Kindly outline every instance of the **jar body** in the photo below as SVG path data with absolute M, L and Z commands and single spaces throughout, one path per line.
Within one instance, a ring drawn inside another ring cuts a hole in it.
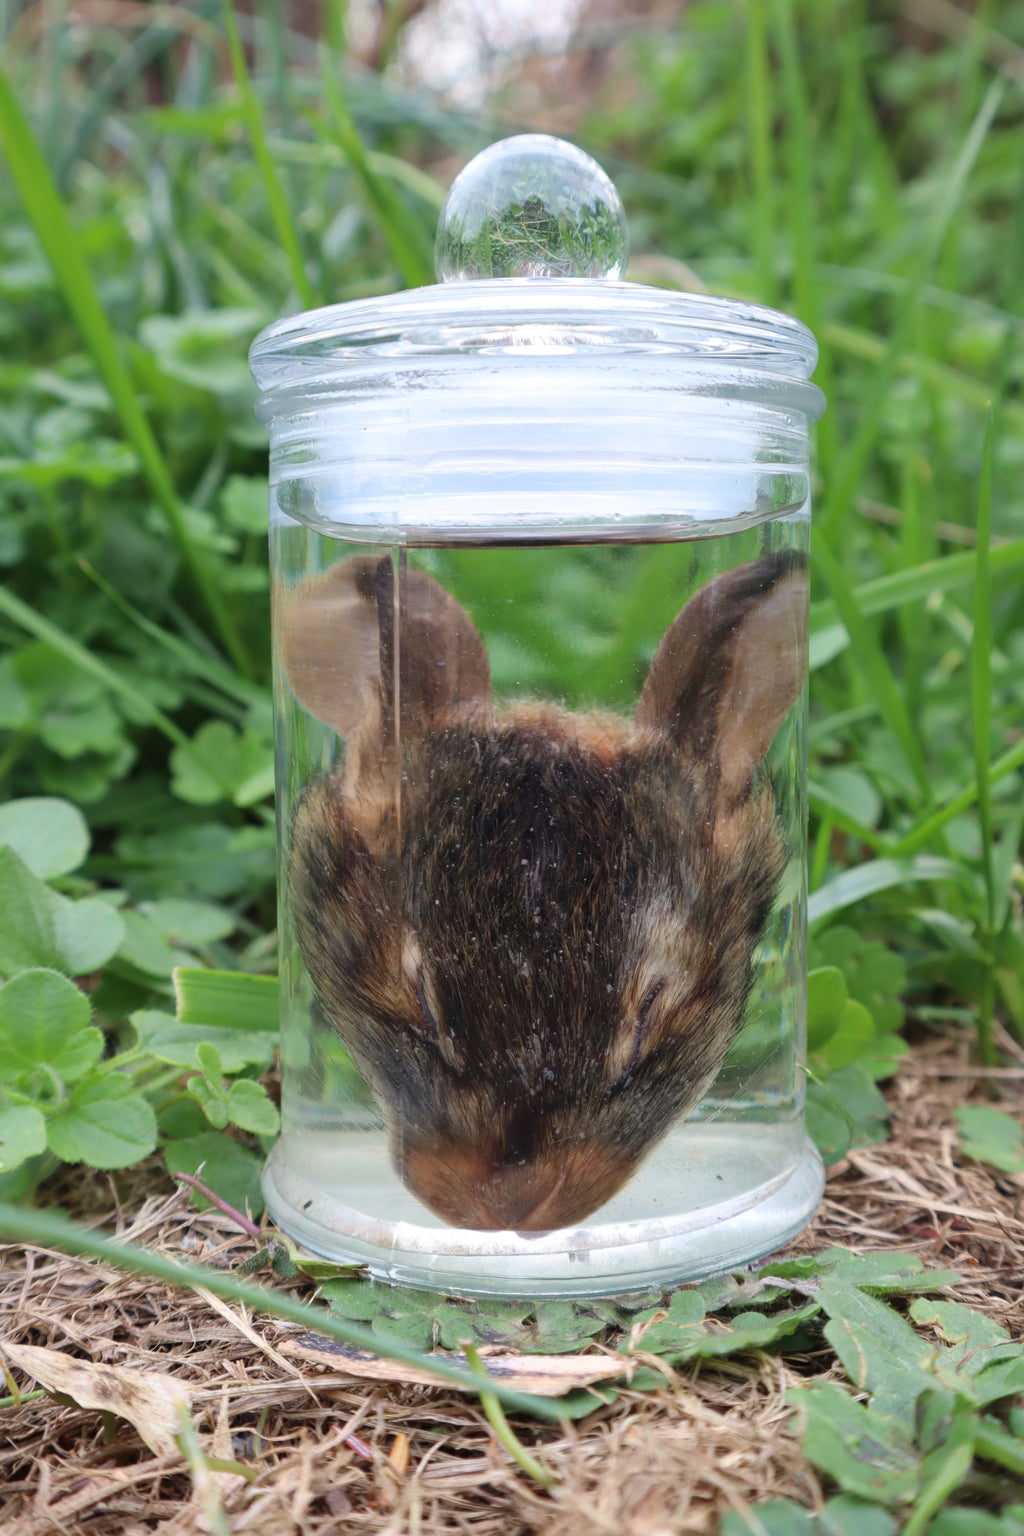
M 805 568 L 810 512 L 807 505 L 717 537 L 661 538 L 657 526 L 619 541 L 606 528 L 564 542 L 509 539 L 507 529 L 488 542 L 375 543 L 337 539 L 272 510 L 280 866 L 283 1132 L 264 1179 L 271 1215 L 308 1247 L 395 1281 L 480 1294 L 616 1293 L 706 1273 L 769 1251 L 804 1226 L 820 1195 L 821 1167 L 803 1131 L 806 687 L 800 675 L 744 796 L 759 803 L 765 833 L 731 854 L 732 911 L 708 885 L 725 866 L 676 841 L 684 824 L 716 815 L 695 784 L 729 721 L 669 755 L 685 759 L 638 798 L 633 777 L 608 763 L 664 751 L 663 721 L 651 719 L 649 679 L 665 635 L 700 594 Z M 430 627 L 414 622 L 426 591 L 477 635 L 491 679 L 483 716 L 478 678 L 459 699 L 424 704 L 422 674 L 453 666 Z M 643 1087 L 644 1030 L 695 1037 L 668 1066 L 676 1075 L 718 1067 L 694 1103 Z M 701 969 L 699 998 L 651 1023 L 677 969 Z M 752 635 L 730 686 L 738 696 L 775 642 L 771 629 Z M 684 637 L 699 670 L 722 670 L 711 636 L 692 628 Z M 805 588 L 783 620 L 799 649 L 807 641 Z M 486 953 L 448 962 L 462 970 L 452 989 L 435 968 L 469 942 Z M 431 931 L 431 906 L 459 933 L 453 951 Z M 577 1197 L 552 1197 L 562 1169 L 584 1188 Z M 714 1015 L 721 1041 L 708 1053 L 702 1017 Z M 756 885 L 764 914 L 734 909 Z M 443 779 L 420 828 L 416 803 Z M 604 798 L 588 828 L 587 787 Z M 595 865 L 594 843 L 604 837 L 617 846 Z M 750 931 L 736 949 L 727 930 L 737 923 Z M 504 775 L 474 802 L 482 775 Z M 587 1139 L 611 1098 L 620 1107 Z M 711 929 L 696 950 L 685 927 Z M 531 751 L 556 764 L 540 778 Z M 666 879 L 680 900 L 666 915 Z
M 613 1294 L 709 1273 L 771 1251 L 809 1220 L 824 1184 L 821 1163 L 803 1132 L 806 847 L 805 762 L 809 428 L 824 404 L 813 384 L 814 337 L 789 316 L 713 298 L 562 279 L 465 283 L 311 312 L 268 328 L 251 353 L 271 434 L 271 535 L 280 871 L 283 1133 L 263 1176 L 271 1216 L 307 1248 L 394 1281 L 469 1294 Z

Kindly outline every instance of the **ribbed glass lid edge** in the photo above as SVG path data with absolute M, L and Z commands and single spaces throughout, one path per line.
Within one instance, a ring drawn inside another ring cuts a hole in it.
M 558 278 L 493 279 L 457 281 L 313 309 L 273 322 L 258 335 L 249 351 L 252 371 L 261 388 L 270 389 L 301 380 L 312 363 L 340 370 L 375 359 L 406 362 L 418 356 L 473 354 L 481 352 L 604 354 L 652 351 L 744 366 L 807 381 L 815 368 L 819 351 L 813 333 L 795 317 L 767 307 L 712 295 L 677 292 L 623 281 Z

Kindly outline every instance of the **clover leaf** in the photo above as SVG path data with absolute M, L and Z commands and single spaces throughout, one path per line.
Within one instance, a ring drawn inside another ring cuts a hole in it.
M 91 1010 L 87 998 L 70 980 L 50 969 L 36 968 L 23 971 L 0 987 L 0 1079 L 11 1081 L 30 1075 L 45 1066 L 67 1083 L 84 1075 L 98 1061 L 104 1047 L 102 1031 L 90 1025 Z

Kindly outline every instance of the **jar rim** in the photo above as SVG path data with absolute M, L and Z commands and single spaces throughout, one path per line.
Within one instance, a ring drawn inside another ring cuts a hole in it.
M 398 371 L 421 358 L 495 357 L 539 359 L 545 355 L 599 358 L 605 366 L 617 355 L 661 354 L 706 366 L 717 363 L 799 381 L 809 381 L 819 354 L 814 334 L 794 316 L 760 305 L 706 294 L 684 293 L 624 281 L 557 278 L 515 278 L 458 281 L 322 307 L 277 320 L 259 333 L 250 350 L 250 368 L 263 391 L 309 382 L 312 375 L 344 375 L 357 366 L 393 364 Z

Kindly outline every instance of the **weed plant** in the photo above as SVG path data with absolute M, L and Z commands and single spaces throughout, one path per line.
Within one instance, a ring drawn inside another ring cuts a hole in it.
M 102 26 L 48 27 L 32 45 L 13 27 L 0 83 L 0 132 L 6 157 L 0 248 L 5 363 L 0 370 L 0 790 L 10 802 L 43 794 L 77 805 L 89 823 L 80 859 L 48 871 L 56 898 L 89 898 L 120 914 L 123 937 L 95 960 L 94 1013 L 123 1051 L 129 1014 L 168 1006 L 171 964 L 197 952 L 168 943 L 161 903 L 192 901 L 206 963 L 250 973 L 273 969 L 273 843 L 264 434 L 254 420 L 245 348 L 258 327 L 281 312 L 429 281 L 432 229 L 444 189 L 429 168 L 521 126 L 498 97 L 476 121 L 351 61 L 326 37 L 316 46 L 277 21 L 245 19 L 247 52 L 231 12 L 202 4 L 128 32 Z M 910 1013 L 929 1024 L 955 1008 L 975 1024 L 980 1055 L 994 1062 L 996 1020 L 1024 1033 L 1024 940 L 1020 914 L 1024 517 L 1019 478 L 1024 192 L 1020 90 L 989 4 L 955 43 L 911 28 L 863 0 L 692 5 L 675 24 L 642 30 L 615 54 L 612 88 L 581 110 L 577 136 L 615 175 L 632 219 L 635 276 L 708 288 L 790 308 L 817 331 L 829 410 L 819 430 L 812 617 L 811 868 L 812 958 L 827 966 L 831 923 L 866 938 L 885 935 Z M 582 645 L 533 659 L 536 676 L 573 699 Z M 825 1072 L 870 1054 L 862 1019 L 860 1049 L 811 1017 Z M 8 954 L 5 976 L 34 963 L 74 972 L 55 939 Z M 24 867 L 4 887 L 8 911 L 27 900 Z M 851 999 L 855 942 L 837 968 Z M 1024 20 L 1021 7 L 1001 8 L 1000 26 Z
M 276 21 L 243 18 L 246 48 L 231 11 L 201 4 L 130 31 L 99 25 L 10 30 L 0 91 L 0 135 L 5 153 L 0 259 L 5 361 L 0 371 L 0 792 L 10 801 L 49 795 L 78 806 L 88 822 L 78 859 L 45 870 L 56 898 L 104 903 L 123 936 L 93 957 L 95 1018 L 121 1051 L 138 1045 L 123 1021 L 140 1010 L 168 1010 L 174 960 L 257 974 L 273 970 L 273 839 L 264 433 L 254 420 L 245 349 L 258 327 L 283 312 L 429 281 L 432 231 L 444 188 L 429 169 L 523 126 L 500 96 L 475 120 L 384 74 L 357 69 L 338 46 L 339 15 L 317 45 Z M 1024 942 L 1020 902 L 1024 521 L 1019 475 L 1024 179 L 1021 94 L 989 4 L 955 42 L 911 28 L 864 0 L 695 5 L 616 50 L 608 91 L 580 109 L 577 137 L 615 175 L 631 217 L 635 277 L 688 284 L 790 308 L 816 330 L 829 409 L 818 434 L 811 668 L 811 962 L 839 970 L 845 1006 L 859 1002 L 854 974 L 861 943 L 884 936 L 909 1013 L 930 1028 L 945 1015 L 971 1019 L 983 1059 L 994 1062 L 996 1022 L 1024 1033 Z M 854 1120 L 870 1119 L 864 1076 L 881 1076 L 900 1017 L 840 1027 L 834 1010 L 811 1023 L 818 1071 L 861 1070 Z M 574 698 L 581 653 L 600 661 L 600 636 L 532 658 L 523 610 L 524 675 Z M 5 959 L 9 979 L 30 964 L 75 973 L 57 941 L 38 938 Z M 208 936 L 176 943 L 162 916 L 168 901 L 193 903 L 179 927 Z M 24 864 L 3 888 L 9 912 L 28 899 Z M 999 9 L 1001 27 L 1024 21 L 1020 6 Z M 829 939 L 837 914 L 853 941 Z M 581 567 L 575 588 L 601 578 Z
M 0 92 L 0 568 L 0 1198 L 26 1198 L 60 1159 L 121 1167 L 162 1146 L 172 1167 L 191 1173 L 215 1151 L 224 1197 L 256 1206 L 258 1156 L 276 1130 L 276 1111 L 257 1081 L 273 1051 L 274 865 L 264 432 L 256 423 L 245 349 L 259 327 L 283 313 L 431 281 L 432 232 L 445 187 L 435 173 L 503 134 L 539 126 L 499 93 L 475 116 L 457 111 L 392 71 L 358 69 L 344 51 L 344 5 L 325 4 L 322 40 L 290 32 L 286 6 L 240 18 L 203 0 L 121 26 L 72 20 L 54 4 L 37 31 L 8 4 Z M 950 6 L 904 10 L 860 0 L 703 0 L 619 44 L 572 134 L 616 179 L 631 219 L 634 278 L 767 302 L 797 313 L 818 334 L 829 409 L 818 431 L 811 648 L 811 1126 L 827 1155 L 886 1133 L 876 1087 L 906 1047 L 900 1031 L 970 1023 L 983 1061 L 996 1062 L 1001 1028 L 1024 1039 L 1024 928 L 1021 911 L 1024 492 L 1021 482 L 1024 230 L 1023 4 L 982 0 L 949 37 Z M 920 1530 L 949 1490 L 925 1460 L 940 1432 L 933 1423 L 898 1473 L 910 1493 L 854 1492 L 893 1504 L 912 1497 Z M 1014 1171 L 1024 1165 L 1019 1131 L 995 1110 L 964 1111 L 966 1149 Z M 962 1459 L 992 1453 L 997 1434 L 975 1399 L 960 1412 Z M 570 700 L 582 685 L 570 647 L 549 676 L 555 645 L 534 672 Z M 1019 1453 L 999 1440 L 997 1462 L 1019 1474 Z M 886 1411 L 881 1367 L 870 1412 Z M 842 1458 L 818 1446 L 819 1464 L 833 1471 Z

